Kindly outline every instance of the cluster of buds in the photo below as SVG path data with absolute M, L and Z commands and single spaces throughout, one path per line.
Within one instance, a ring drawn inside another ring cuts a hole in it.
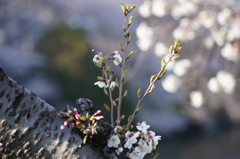
M 73 129 L 74 128 L 78 129 L 85 135 L 83 143 L 85 144 L 87 140 L 88 137 L 90 136 L 90 137 L 97 133 L 96 126 L 97 128 L 97 122 L 95 121 L 103 119 L 103 116 L 96 116 L 102 112 L 99 110 L 95 113 L 93 115 L 89 115 L 88 113 L 85 115 L 81 115 L 75 107 L 73 111 L 69 109 L 68 110 L 67 112 L 62 112 L 58 113 L 58 116 L 65 118 L 67 118 L 67 120 L 63 122 L 60 128 L 61 128 L 62 131 L 66 126 L 70 125 Z
M 140 123 L 135 127 L 139 130 L 136 132 L 129 131 L 125 132 L 124 127 L 116 126 L 114 130 L 114 134 L 112 135 L 108 141 L 108 147 L 113 147 L 118 155 L 123 151 L 123 147 L 129 149 L 128 154 L 127 152 L 127 157 L 133 159 L 141 159 L 148 153 L 150 153 L 156 149 L 156 145 L 158 145 L 158 140 L 161 140 L 161 136 L 157 136 L 156 137 L 155 132 L 147 130 L 150 126 L 146 124 L 145 120 L 144 122 Z M 120 138 L 124 138 L 125 140 L 123 141 L 124 145 L 122 144 Z

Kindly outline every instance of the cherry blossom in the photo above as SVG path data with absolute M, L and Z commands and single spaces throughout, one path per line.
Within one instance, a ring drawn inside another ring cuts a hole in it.
M 144 120 L 140 125 L 138 122 L 138 126 L 136 126 L 138 130 L 144 132 L 142 133 L 147 133 L 147 129 L 151 126 L 150 125 L 146 125 L 146 123 Z
M 108 147 L 111 147 L 118 148 L 119 143 L 120 145 L 120 140 L 118 136 L 119 135 L 112 135 L 108 141 Z

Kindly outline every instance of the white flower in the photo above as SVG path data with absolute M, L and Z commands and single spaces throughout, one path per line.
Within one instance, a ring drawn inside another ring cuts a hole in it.
M 151 13 L 150 9 L 151 7 L 151 1 L 147 0 L 143 2 L 143 4 L 138 7 L 139 9 L 138 8 L 139 13 L 142 17 L 146 18 L 150 17 Z
M 98 81 L 93 84 L 96 85 L 97 85 L 101 88 L 107 88 L 107 84 L 106 86 L 105 82 L 101 81 Z
M 197 11 L 197 6 L 193 3 L 191 1 L 187 1 L 178 5 L 175 5 L 172 10 L 171 15 L 172 15 L 174 19 L 178 19 L 183 16 L 187 16 Z
M 109 88 L 107 87 L 112 88 L 116 86 L 116 83 L 113 81 L 110 82 L 110 80 L 105 81 L 107 82 L 107 84 L 105 88 Z
M 239 50 L 238 46 L 233 46 L 232 44 L 228 43 L 222 48 L 221 53 L 221 55 L 228 60 L 235 61 L 233 62 L 238 62 L 240 58 Z M 239 32 L 240 34 L 240 31 Z
M 129 158 L 132 159 L 144 159 L 142 158 L 146 155 L 144 154 L 143 153 L 139 147 L 135 147 L 132 153 L 130 153 Z
M 141 124 L 139 123 L 138 122 L 138 126 L 136 126 L 138 130 L 144 132 L 142 133 L 147 133 L 147 129 L 151 126 L 150 125 L 146 125 L 146 123 L 144 120 Z
M 236 86 L 236 80 L 232 74 L 224 71 L 219 71 L 216 76 L 217 80 L 218 81 L 223 92 L 225 92 L 227 94 L 231 94 L 233 93 Z
M 215 21 L 215 19 L 213 15 L 208 11 L 204 11 L 206 10 L 202 11 L 199 13 L 199 15 L 198 19 L 201 24 L 206 28 L 208 29 L 212 27 L 214 25 Z
M 226 30 L 222 29 L 218 29 L 218 31 L 216 28 L 212 28 L 214 29 L 211 29 L 211 36 L 218 46 L 223 46 L 225 42 L 225 40 L 224 40 L 227 34 Z
M 219 14 L 218 13 L 217 20 L 220 25 L 222 25 L 226 24 L 231 17 L 232 14 L 230 9 L 228 8 L 223 9 Z
M 152 5 L 152 14 L 156 16 L 161 18 L 162 17 L 166 15 L 168 8 L 167 3 L 165 1 L 159 0 L 153 0 Z
M 157 57 L 160 57 L 167 54 L 168 53 L 168 49 L 164 43 L 159 42 L 157 43 L 156 43 L 154 48 L 154 52 Z
M 96 54 L 93 59 L 94 64 L 95 63 L 97 63 L 101 62 L 101 57 L 102 59 L 101 52 L 100 54 Z
M 135 133 L 128 131 L 127 131 L 125 135 L 125 136 L 127 139 L 126 143 L 124 144 L 124 148 L 132 149 L 130 148 L 132 148 L 132 144 L 135 144 L 137 141 L 136 137 L 137 138 L 139 136 L 140 132 L 135 132 Z
M 152 139 L 148 140 L 144 139 L 146 138 L 141 138 L 139 142 L 138 141 L 138 146 L 141 150 L 143 152 L 143 156 L 144 155 L 151 152 L 152 150 Z
M 175 93 L 177 91 L 181 84 L 181 82 L 178 77 L 177 77 L 174 75 L 170 74 L 169 76 L 168 74 L 164 80 L 163 79 L 162 86 L 164 89 L 165 90 L 170 93 Z
M 153 149 L 156 149 L 156 147 L 158 144 L 158 140 L 161 140 L 161 136 L 157 135 L 159 136 L 154 136 L 153 138 L 154 146 L 153 144 Z
M 188 59 L 182 59 L 184 60 L 177 61 L 174 66 L 174 69 L 173 70 L 176 75 L 181 77 L 181 76 L 185 75 L 188 70 L 191 66 L 191 61 Z
M 220 91 L 220 86 L 216 78 L 214 77 L 212 77 L 208 82 L 207 87 L 208 85 L 208 89 L 213 93 L 216 93 Z
M 120 140 L 118 136 L 119 135 L 112 135 L 108 141 L 108 147 L 111 147 L 118 148 L 119 143 L 120 145 Z
M 113 61 L 116 66 L 120 65 L 118 64 L 122 62 L 122 58 L 120 54 L 119 55 L 118 51 L 114 51 L 114 53 L 113 58 L 116 60 Z
M 123 148 L 121 146 L 116 149 L 115 150 L 116 154 L 119 155 L 123 150 Z
M 150 47 L 152 45 L 153 39 L 153 29 L 151 27 L 150 28 L 146 22 L 141 22 L 137 29 L 136 30 L 136 34 L 138 39 L 137 44 L 139 48 L 143 51 L 147 51 Z
M 192 91 L 189 96 L 190 96 L 190 103 L 193 107 L 198 108 L 202 106 L 205 100 L 203 95 L 202 91 Z

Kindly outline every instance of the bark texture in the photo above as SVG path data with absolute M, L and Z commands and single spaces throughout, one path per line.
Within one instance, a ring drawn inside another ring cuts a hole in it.
M 5 159 L 17 158 L 30 159 L 40 158 L 53 159 L 72 159 L 79 158 L 77 159 L 114 158 L 118 158 L 105 146 L 101 146 L 97 147 L 90 144 L 83 145 L 81 136 L 69 128 L 65 128 L 64 130 L 60 130 L 60 127 L 64 119 L 57 116 L 57 112 L 55 108 L 51 106 L 43 100 L 37 97 L 34 93 L 29 91 L 7 76 L 4 72 L 2 68 L 0 68 L 0 141 L 3 145 L 0 149 L 0 158 Z M 90 103 L 84 103 L 84 101 L 78 100 L 78 104 L 83 104 L 83 107 Z

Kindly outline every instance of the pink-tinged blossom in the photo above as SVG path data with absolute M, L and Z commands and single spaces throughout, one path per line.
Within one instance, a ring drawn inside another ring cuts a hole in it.
M 60 129 L 62 130 L 66 127 L 64 125 L 61 125 Z
M 100 54 L 96 54 L 93 59 L 93 62 L 96 63 L 100 63 L 101 61 L 102 55 Z
M 121 130 L 121 126 L 116 126 L 114 129 L 115 134 L 116 133 L 120 131 Z
M 144 120 L 140 125 L 138 122 L 138 126 L 136 126 L 138 130 L 144 132 L 142 133 L 147 133 L 147 129 L 151 126 L 150 125 L 146 125 L 146 123 Z
M 132 153 L 129 154 L 129 158 L 132 159 L 143 159 L 143 158 L 145 155 L 141 150 L 139 147 L 135 147 Z
M 120 144 L 120 140 L 118 136 L 116 135 L 112 135 L 108 141 L 108 147 L 111 147 L 118 148 L 119 144 Z
M 113 61 L 116 66 L 118 66 L 120 62 L 121 63 L 122 62 L 122 58 L 118 51 L 114 51 L 113 55 L 114 61 Z
M 120 146 L 116 149 L 115 150 L 116 154 L 119 155 L 123 150 L 122 146 Z
M 107 84 L 106 86 L 105 82 L 101 81 L 98 81 L 93 84 L 96 85 L 97 85 L 101 88 L 107 88 Z
M 124 144 L 124 148 L 126 148 L 131 149 L 133 144 L 135 144 L 137 141 L 137 137 L 139 136 L 140 132 L 137 132 L 133 133 L 129 131 L 127 131 L 125 135 L 125 136 L 127 139 L 126 143 Z
M 94 119 L 99 120 L 103 119 L 105 117 L 101 116 L 95 116 Z
M 154 146 L 153 144 L 153 149 L 156 149 L 156 147 L 158 144 L 158 140 L 161 140 L 161 136 L 154 136 L 153 138 Z
M 58 116 L 62 117 L 66 117 L 65 113 L 64 112 L 60 112 L 59 111 Z
M 0 147 L 4 146 L 3 145 L 0 141 Z

